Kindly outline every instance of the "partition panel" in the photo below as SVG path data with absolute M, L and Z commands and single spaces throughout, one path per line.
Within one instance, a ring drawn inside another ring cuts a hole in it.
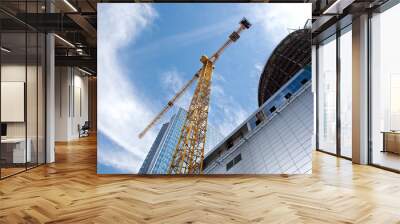
M 1 174 L 3 178 L 26 170 L 26 161 L 30 162 L 30 157 L 31 153 L 30 142 L 26 140 L 27 127 L 26 124 L 26 86 L 27 68 L 26 64 L 27 58 L 27 46 L 26 32 L 1 33 L 1 35 L 1 46 L 3 50 L 1 52 L 1 83 L 0 87 L 1 93 L 1 106 L 0 104 L 2 133 L 0 148 L 1 152 Z
M 0 12 L 0 16 L 3 20 L 12 21 L 14 25 L 12 30 L 8 30 L 2 27 L 3 23 L 0 23 L 0 44 L 1 48 L 0 65 L 0 94 L 1 92 L 0 103 L 1 142 L 0 147 L 0 178 L 2 179 L 34 167 L 45 162 L 45 91 L 46 93 L 45 76 L 46 52 L 45 47 L 46 43 L 45 34 L 25 23 L 21 20 L 17 20 L 11 16 Z M 45 13 L 44 0 L 36 1 L 0 1 L 0 7 L 13 6 L 22 18 L 27 13 Z

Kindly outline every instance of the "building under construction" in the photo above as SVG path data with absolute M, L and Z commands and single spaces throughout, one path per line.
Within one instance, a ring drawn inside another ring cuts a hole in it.
M 232 132 L 210 152 L 205 156 L 203 174 L 223 174 L 228 173 L 237 174 L 302 174 L 311 172 L 311 159 L 313 128 L 313 114 L 314 108 L 311 84 L 311 34 L 309 29 L 301 29 L 293 32 L 283 39 L 273 52 L 266 63 L 260 78 L 258 96 L 259 108 L 245 121 Z
M 240 33 L 251 27 L 251 23 L 244 17 L 239 23 L 239 27 L 229 35 L 228 40 L 226 40 L 219 49 L 209 57 L 204 55 L 199 59 L 203 65 L 195 74 L 192 79 L 187 82 L 180 91 L 178 91 L 162 110 L 158 114 L 145 128 L 139 135 L 139 138 L 143 137 L 145 133 L 157 123 L 161 118 L 188 89 L 196 81 L 196 87 L 190 103 L 186 117 L 184 120 L 177 144 L 171 158 L 167 174 L 201 174 L 203 169 L 204 154 L 206 141 L 210 95 L 213 71 L 217 61 L 226 49 L 240 38 Z
M 286 36 L 274 50 L 268 60 L 264 68 L 260 78 L 258 92 L 258 101 L 260 106 L 265 102 L 285 84 L 293 77 L 294 77 L 299 70 L 311 63 L 311 31 L 308 29 L 299 29 Z

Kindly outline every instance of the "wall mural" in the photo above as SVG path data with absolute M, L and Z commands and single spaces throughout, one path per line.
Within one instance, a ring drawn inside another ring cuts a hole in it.
M 98 133 L 97 173 L 102 174 L 182 175 L 205 174 L 296 174 L 311 173 L 311 157 L 313 126 L 313 96 L 311 90 L 311 4 L 158 4 L 130 3 L 124 4 L 102 3 L 98 6 Z

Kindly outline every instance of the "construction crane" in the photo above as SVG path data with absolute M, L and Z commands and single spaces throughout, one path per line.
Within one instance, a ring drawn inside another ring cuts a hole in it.
M 198 80 L 196 88 L 190 104 L 184 124 L 182 128 L 178 142 L 172 156 L 167 174 L 201 174 L 202 170 L 204 155 L 204 148 L 206 140 L 207 125 L 212 76 L 214 65 L 225 49 L 240 38 L 240 34 L 242 31 L 251 27 L 251 23 L 244 17 L 240 22 L 239 28 L 230 35 L 228 40 L 209 58 L 206 56 L 201 56 L 200 60 L 203 64 L 202 68 L 198 70 L 190 81 L 184 85 L 182 89 L 171 99 L 163 109 L 146 127 L 139 135 L 141 139 L 149 129 L 151 129 L 196 80 Z

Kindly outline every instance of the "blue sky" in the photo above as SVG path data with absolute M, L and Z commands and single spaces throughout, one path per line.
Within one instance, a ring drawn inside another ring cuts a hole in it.
M 98 147 L 98 173 L 137 173 L 162 123 L 168 120 L 175 109 L 166 115 L 161 122 L 142 139 L 138 139 L 137 135 L 166 103 L 193 75 L 201 67 L 200 56 L 204 54 L 210 56 L 226 41 L 230 33 L 238 27 L 238 23 L 244 16 L 253 24 L 251 28 L 243 32 L 240 39 L 224 52 L 215 66 L 211 96 L 211 103 L 209 115 L 209 121 L 224 137 L 257 108 L 257 92 L 259 77 L 265 63 L 275 46 L 293 29 L 302 27 L 311 15 L 311 4 L 305 4 L 131 4 L 117 4 L 99 4 L 98 17 L 98 113 L 99 138 Z M 193 93 L 194 86 L 179 100 L 178 105 L 187 108 Z

